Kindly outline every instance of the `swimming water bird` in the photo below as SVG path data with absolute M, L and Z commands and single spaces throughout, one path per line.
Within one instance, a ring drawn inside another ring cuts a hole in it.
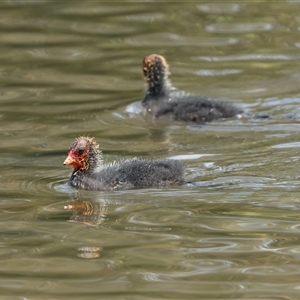
M 155 119 L 161 119 L 181 121 L 194 122 L 199 123 L 208 122 L 216 119 L 233 117 L 243 112 L 242 110 L 234 105 L 228 102 L 211 98 L 202 97 L 178 90 L 174 87 L 172 85 L 168 77 L 170 75 L 169 71 L 169 67 L 166 60 L 163 56 L 156 54 L 150 54 L 143 59 L 143 72 L 144 78 L 147 84 L 147 89 L 145 97 L 142 101 L 142 105 L 146 112 L 150 113 Z
M 165 159 L 156 160 L 135 158 L 122 160 L 118 162 L 107 163 L 103 163 L 102 154 L 98 145 L 93 138 L 83 136 L 76 139 L 72 142 L 68 151 L 68 155 L 63 164 L 73 166 L 73 172 L 68 182 L 69 185 L 76 188 L 88 190 L 121 190 L 135 188 L 139 188 L 162 187 L 171 185 L 184 183 L 184 176 L 185 168 L 183 163 L 177 160 Z

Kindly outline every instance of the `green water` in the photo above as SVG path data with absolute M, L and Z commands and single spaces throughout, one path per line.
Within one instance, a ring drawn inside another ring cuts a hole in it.
M 70 299 L 299 299 L 300 259 L 299 192 L 300 188 L 299 167 L 299 102 L 300 57 L 299 50 L 300 2 L 226 2 L 172 3 L 51 2 L 46 1 L 32 2 L 5 1 L 0 4 L 0 134 L 1 138 L 0 237 L 0 298 L 5 300 Z M 71 169 L 63 166 L 69 145 L 75 137 L 85 134 L 94 136 L 99 143 L 106 161 L 138 156 L 158 158 L 180 156 L 187 163 L 187 179 L 198 184 L 162 189 L 150 189 L 113 192 L 77 192 L 66 185 Z M 233 101 L 251 113 L 270 113 L 270 119 L 243 118 L 217 121 L 203 126 L 193 124 L 156 122 L 142 115 L 139 105 L 144 93 L 141 65 L 143 57 L 151 52 L 164 55 L 170 65 L 173 84 L 183 90 Z

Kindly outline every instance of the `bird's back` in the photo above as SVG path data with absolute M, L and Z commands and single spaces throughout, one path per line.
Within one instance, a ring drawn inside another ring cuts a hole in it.
M 72 176 L 69 181 L 70 185 L 78 188 L 94 190 L 120 190 L 134 188 L 161 187 L 170 185 L 183 183 L 184 179 L 184 166 L 182 162 L 174 160 L 170 160 L 164 159 L 160 160 L 140 159 L 135 158 L 109 164 L 104 164 L 96 171 L 92 173 L 78 173 Z

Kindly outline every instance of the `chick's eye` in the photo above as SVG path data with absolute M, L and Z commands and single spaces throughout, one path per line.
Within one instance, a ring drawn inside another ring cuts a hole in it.
M 84 151 L 83 149 L 79 149 L 78 152 L 79 155 L 81 155 L 85 152 Z

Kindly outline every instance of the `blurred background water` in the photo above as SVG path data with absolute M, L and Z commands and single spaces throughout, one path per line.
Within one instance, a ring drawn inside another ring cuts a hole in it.
M 300 299 L 300 235 L 299 201 L 300 181 L 298 169 L 299 158 L 300 76 L 300 1 L 166 3 L 154 2 L 102 2 L 2 1 L 0 5 L 0 108 L 1 160 L 0 215 L 1 224 L 0 273 L 1 299 Z M 66 185 L 71 170 L 62 166 L 71 140 L 82 134 L 94 136 L 99 143 L 106 161 L 138 156 L 158 158 L 171 157 L 184 159 L 187 165 L 187 179 L 198 184 L 161 189 L 149 189 L 112 192 L 77 192 Z M 141 63 L 144 55 L 158 53 L 165 56 L 170 65 L 173 84 L 178 88 L 198 94 L 228 99 L 251 113 L 270 113 L 268 120 L 251 118 L 219 120 L 206 125 L 155 122 L 141 113 L 139 104 L 144 94 L 144 84 L 141 73 Z

